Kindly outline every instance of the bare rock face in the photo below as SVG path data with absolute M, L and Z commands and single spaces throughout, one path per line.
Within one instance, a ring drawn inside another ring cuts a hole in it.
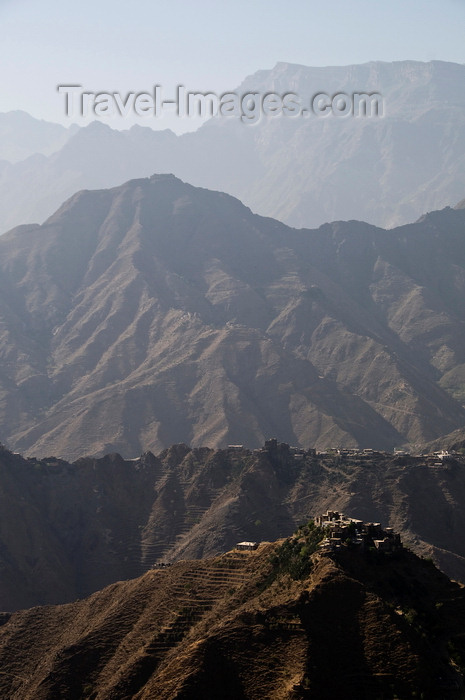
M 315 231 L 290 229 L 275 221 L 258 217 L 228 195 L 190 187 L 171 176 L 153 176 L 110 190 L 78 193 L 42 226 L 21 227 L 0 238 L 0 354 L 0 427 L 3 439 L 12 448 L 30 456 L 53 455 L 68 459 L 115 452 L 131 457 L 148 450 L 156 453 L 174 443 L 220 447 L 234 442 L 257 447 L 272 434 L 291 444 L 318 447 L 363 445 L 387 450 L 405 443 L 419 444 L 463 427 L 465 278 L 464 209 L 447 209 L 427 215 L 418 223 L 387 232 L 358 222 L 328 224 Z
M 410 697 L 420 692 L 426 699 L 463 697 L 463 616 L 465 612 L 465 591 L 432 566 L 404 549 L 391 554 L 348 551 L 331 554 L 310 553 L 297 538 L 282 543 L 263 543 L 255 552 L 231 552 L 199 562 L 186 561 L 152 571 L 137 579 L 118 583 L 73 604 L 35 608 L 4 617 L 0 633 L 0 693 L 12 700 L 52 700 L 56 697 L 113 699 L 133 698 L 169 700 L 207 698 L 280 698 L 328 700 L 334 698 Z

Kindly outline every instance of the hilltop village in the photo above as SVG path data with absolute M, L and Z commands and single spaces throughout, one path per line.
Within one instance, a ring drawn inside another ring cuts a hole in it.
M 308 449 L 292 446 L 287 443 L 279 442 L 275 437 L 265 440 L 263 447 L 251 449 L 241 444 L 230 444 L 225 448 L 216 450 L 217 454 L 225 453 L 232 457 L 236 457 L 267 456 L 272 462 L 287 466 L 307 460 L 328 461 L 337 464 L 358 464 L 385 459 L 390 461 L 394 459 L 399 464 L 422 466 L 440 467 L 452 462 L 460 463 L 465 465 L 465 453 L 454 451 L 441 450 L 427 453 L 413 453 L 395 448 L 393 452 L 377 450 L 370 448 L 346 448 L 332 447 L 324 450 Z M 54 456 L 37 458 L 32 455 L 25 458 L 31 465 L 40 465 L 59 468 L 69 464 L 66 460 Z M 183 443 L 179 443 L 169 448 L 188 452 L 192 449 L 214 451 L 210 448 L 191 448 Z M 22 458 L 20 452 L 12 452 L 0 442 L 0 452 Z M 118 455 L 119 459 L 126 462 L 138 463 L 141 457 L 124 458 Z M 149 451 L 145 455 L 154 456 Z M 168 451 L 166 449 L 161 456 Z
M 325 530 L 326 535 L 320 544 L 320 551 L 333 551 L 344 545 L 353 546 L 365 551 L 372 547 L 379 551 L 388 552 L 398 551 L 402 546 L 400 535 L 395 533 L 392 528 L 388 527 L 383 529 L 380 523 L 365 522 L 345 516 L 337 511 L 328 510 L 325 514 L 317 516 L 314 521 L 315 525 Z
M 333 552 L 345 548 L 354 549 L 364 553 L 372 549 L 382 552 L 397 552 L 403 548 L 400 536 L 390 527 L 383 528 L 380 523 L 368 522 L 346 516 L 338 511 L 329 510 L 324 514 L 318 515 L 305 526 L 301 526 L 290 539 L 295 541 L 308 544 L 306 536 L 314 527 L 325 533 L 318 545 L 318 551 L 323 552 Z M 237 543 L 235 550 L 240 551 L 255 551 L 261 543 L 244 541 Z
M 275 438 L 266 439 L 263 447 L 251 450 L 241 445 L 228 445 L 227 450 L 233 452 L 257 455 L 264 454 L 273 458 L 288 459 L 299 461 L 309 457 L 324 459 L 329 458 L 339 462 L 358 463 L 362 460 L 366 461 L 381 458 L 394 458 L 411 461 L 417 465 L 423 464 L 440 467 L 447 461 L 457 461 L 465 464 L 465 455 L 456 451 L 442 450 L 424 453 L 411 453 L 397 448 L 392 452 L 376 450 L 371 448 L 345 448 L 333 447 L 320 451 L 313 448 L 307 449 L 291 446 L 287 443 L 281 443 Z

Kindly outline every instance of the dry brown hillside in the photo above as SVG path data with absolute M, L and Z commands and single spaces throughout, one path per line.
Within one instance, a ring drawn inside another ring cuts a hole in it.
M 71 198 L 42 226 L 23 226 L 0 237 L 0 434 L 11 448 L 31 456 L 55 455 L 67 459 L 117 452 L 132 458 L 148 450 L 158 452 L 177 442 L 221 448 L 232 442 L 258 447 L 269 436 L 303 447 L 358 446 L 390 450 L 405 443 L 424 443 L 465 426 L 465 209 L 448 209 L 430 214 L 415 224 L 387 231 L 355 221 L 332 223 L 313 231 L 291 229 L 276 221 L 256 216 L 238 201 L 222 193 L 194 188 L 169 175 L 129 181 L 114 190 L 84 191 Z
M 351 456 L 296 454 L 288 445 L 271 441 L 262 451 L 192 449 L 180 443 L 157 455 L 147 453 L 133 462 L 114 454 L 99 459 L 83 458 L 72 464 L 54 459 L 33 461 L 0 449 L 0 610 L 14 610 L 39 604 L 64 603 L 83 597 L 117 580 L 138 577 L 156 562 L 209 557 L 231 549 L 239 540 L 273 540 L 290 535 L 298 524 L 329 508 L 344 511 L 347 515 L 392 526 L 418 554 L 433 558 L 449 576 L 465 582 L 465 463 L 453 460 L 433 467 L 425 459 L 387 455 Z
M 463 698 L 465 592 L 429 563 L 404 550 L 390 554 L 357 553 L 349 550 L 309 557 L 296 539 L 284 543 L 262 544 L 256 552 L 231 552 L 199 562 L 183 561 L 166 568 L 154 570 L 135 580 L 117 583 L 85 599 L 64 606 L 35 608 L 13 614 L 0 629 L 0 695 L 7 700 L 154 700 L 264 700 L 269 699 L 360 700 L 422 697 L 426 700 Z

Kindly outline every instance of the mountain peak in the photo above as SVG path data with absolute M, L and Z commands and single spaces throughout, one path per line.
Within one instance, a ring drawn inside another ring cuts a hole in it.
M 73 196 L 42 227 L 29 227 L 0 238 L 0 265 L 6 299 L 16 300 L 6 311 L 0 347 L 10 357 L 12 333 L 19 357 L 8 368 L 8 382 L 0 385 L 4 408 L 9 405 L 13 385 L 17 410 L 0 417 L 10 443 L 29 454 L 43 454 L 44 448 L 64 457 L 78 458 L 85 442 L 90 453 L 115 450 L 127 454 L 160 449 L 179 441 L 216 447 L 235 442 L 257 446 L 277 425 L 285 442 L 324 449 L 332 442 L 341 447 L 360 445 L 388 449 L 407 443 L 428 442 L 459 429 L 465 420 L 464 408 L 447 387 L 462 362 L 452 331 L 463 306 L 462 283 L 455 270 L 465 258 L 462 231 L 464 210 L 432 212 L 423 221 L 388 232 L 358 221 L 336 222 L 316 230 L 293 230 L 272 219 L 259 217 L 230 195 L 191 186 L 172 174 L 154 174 L 108 190 L 85 190 Z M 438 367 L 437 346 L 446 348 L 443 367 Z M 428 334 L 424 339 L 418 317 L 428 318 Z M 131 413 L 131 430 L 121 430 L 126 412 Z M 421 364 L 418 368 L 417 342 L 422 343 Z M 355 360 L 368 353 L 369 364 Z M 392 395 L 396 396 L 396 411 L 391 411 Z

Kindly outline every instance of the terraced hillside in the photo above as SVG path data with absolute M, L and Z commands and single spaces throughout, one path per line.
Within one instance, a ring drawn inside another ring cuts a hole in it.
M 465 581 L 465 554 L 463 533 L 465 529 L 465 463 L 456 460 L 446 461 L 439 466 L 421 457 L 396 457 L 388 454 L 322 455 L 292 450 L 288 445 L 272 441 L 259 451 L 240 449 L 225 450 L 191 449 L 181 443 L 155 456 L 149 452 L 134 460 L 125 460 L 114 454 L 99 459 L 83 458 L 71 464 L 55 459 L 41 461 L 27 460 L 2 449 L 0 455 L 0 610 L 12 610 L 39 604 L 66 602 L 81 598 L 115 581 L 140 576 L 155 564 L 209 557 L 226 551 L 242 540 L 272 540 L 288 536 L 299 523 L 330 508 L 367 521 L 383 522 L 402 534 L 403 540 L 419 554 L 434 558 L 441 568 L 456 579 Z
M 0 693 L 11 700 L 91 700 L 153 700 L 196 700 L 200 698 L 306 700 L 328 700 L 341 697 L 351 700 L 391 697 L 459 700 L 463 696 L 465 591 L 428 563 L 405 550 L 373 556 L 344 548 L 334 553 L 314 554 L 304 546 L 307 528 L 302 528 L 291 541 L 263 544 L 254 552 L 231 552 L 199 562 L 185 561 L 151 571 L 136 580 L 116 583 L 86 599 L 65 606 L 36 608 L 11 615 L 0 629 Z M 293 557 L 305 563 L 294 576 Z

